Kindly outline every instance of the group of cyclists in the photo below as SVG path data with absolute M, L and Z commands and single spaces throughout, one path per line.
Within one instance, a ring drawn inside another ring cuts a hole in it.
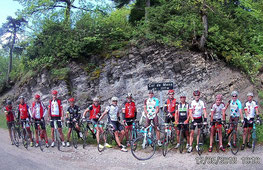
M 17 110 L 13 109 L 12 103 L 9 99 L 4 109 L 10 138 L 12 142 L 11 128 L 15 121 L 20 122 L 26 121 L 26 126 L 30 141 L 30 146 L 33 147 L 35 143 L 35 147 L 39 147 L 39 129 L 35 122 L 35 141 L 33 140 L 33 135 L 30 129 L 30 123 L 37 121 L 41 121 L 40 125 L 43 133 L 42 137 L 46 140 L 46 147 L 49 147 L 45 120 L 46 114 L 51 127 L 51 139 L 52 137 L 51 147 L 55 147 L 54 136 L 54 121 L 57 120 L 58 131 L 61 137 L 61 142 L 63 147 L 70 147 L 70 139 L 73 127 L 77 131 L 80 138 L 82 138 L 83 134 L 80 129 L 80 121 L 83 119 L 88 119 L 93 123 L 96 130 L 96 138 L 98 144 L 100 135 L 104 131 L 99 122 L 107 115 L 108 122 L 112 125 L 115 139 L 116 142 L 121 151 L 127 152 L 127 148 L 131 143 L 129 138 L 132 128 L 132 124 L 136 121 L 137 115 L 137 109 L 132 93 L 127 93 L 126 100 L 122 105 L 118 105 L 118 97 L 111 97 L 111 104 L 106 107 L 104 111 L 102 111 L 99 98 L 95 97 L 92 104 L 82 114 L 79 107 L 75 103 L 75 98 L 68 99 L 69 105 L 65 115 L 61 100 L 57 98 L 58 93 L 55 89 L 51 93 L 52 97 L 47 108 L 40 99 L 40 95 L 36 94 L 31 107 L 27 105 L 23 96 L 19 96 L 19 105 Z M 180 129 L 184 128 L 185 135 L 187 139 L 186 149 L 189 154 L 193 151 L 194 132 L 197 126 L 197 144 L 199 141 L 201 125 L 208 124 L 208 113 L 204 101 L 200 100 L 201 93 L 197 90 L 193 92 L 194 99 L 190 103 L 186 102 L 186 95 L 181 93 L 179 102 L 174 98 L 175 90 L 168 90 L 168 97 L 163 108 L 160 107 L 159 99 L 155 98 L 153 90 L 149 90 L 149 94 L 148 98 L 144 100 L 144 114 L 146 119 L 145 126 L 146 127 L 153 123 L 158 146 L 162 146 L 160 131 L 159 120 L 160 109 L 163 109 L 165 117 L 165 123 L 173 123 L 177 133 L 177 144 L 175 148 L 180 147 L 179 136 Z M 246 146 L 251 147 L 249 142 L 254 121 L 259 119 L 259 114 L 257 102 L 253 98 L 253 93 L 247 93 L 247 100 L 242 107 L 240 100 L 238 100 L 238 92 L 234 90 L 231 94 L 232 98 L 228 103 L 224 104 L 222 95 L 217 95 L 214 103 L 211 108 L 210 121 L 211 126 L 209 152 L 212 152 L 213 146 L 213 137 L 217 127 L 218 129 L 220 150 L 225 151 L 222 140 L 222 125 L 226 123 L 226 111 L 229 106 L 230 114 L 229 122 L 236 122 L 240 121 L 244 124 L 243 129 L 243 143 L 240 150 L 243 150 Z M 67 140 L 65 143 L 64 135 L 62 131 L 62 124 L 65 120 L 68 126 Z M 113 147 L 105 140 L 105 145 L 100 147 Z M 124 144 L 124 138 L 126 138 L 126 147 Z M 231 145 L 229 137 L 228 146 Z M 215 128 L 215 122 L 219 125 Z M 237 128 L 235 125 L 230 128 Z M 198 144 L 195 149 L 198 150 Z

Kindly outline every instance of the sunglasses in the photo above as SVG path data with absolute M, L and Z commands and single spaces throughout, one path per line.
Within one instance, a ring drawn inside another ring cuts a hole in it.
M 198 96 L 199 97 L 201 95 L 195 95 L 193 96 Z
M 234 97 L 238 97 L 236 96 L 231 96 Z
M 179 97 L 182 98 L 187 98 L 185 97 Z
M 115 99 L 113 102 L 117 102 Z

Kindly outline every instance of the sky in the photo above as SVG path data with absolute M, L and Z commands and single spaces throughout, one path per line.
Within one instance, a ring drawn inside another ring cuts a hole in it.
M 6 18 L 9 16 L 15 17 L 15 13 L 17 10 L 18 9 L 22 9 L 22 7 L 18 2 L 11 0 L 0 0 L 0 8 L 1 6 L 0 13 L 0 28 L 5 21 L 6 23 Z

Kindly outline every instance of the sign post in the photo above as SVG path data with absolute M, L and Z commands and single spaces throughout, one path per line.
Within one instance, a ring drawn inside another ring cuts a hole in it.
M 150 90 L 159 91 L 160 107 L 160 116 L 162 120 L 161 119 L 162 124 L 161 122 L 162 125 L 164 121 L 163 106 L 163 100 L 162 91 L 165 90 L 169 90 L 173 89 L 173 82 L 168 82 L 166 83 L 154 83 L 148 84 L 148 90 Z

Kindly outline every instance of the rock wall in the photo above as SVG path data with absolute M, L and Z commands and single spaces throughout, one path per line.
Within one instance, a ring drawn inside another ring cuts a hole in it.
M 151 45 L 149 46 L 140 48 L 136 47 L 131 47 L 128 53 L 121 58 L 112 57 L 101 62 L 101 73 L 99 78 L 91 80 L 91 76 L 83 69 L 82 64 L 73 62 L 69 65 L 70 71 L 68 80 L 64 80 L 53 82 L 50 79 L 50 74 L 48 70 L 43 71 L 42 73 L 31 79 L 24 85 L 17 83 L 14 88 L 1 97 L 2 101 L 7 98 L 10 98 L 17 102 L 18 95 L 24 95 L 30 104 L 33 100 L 33 96 L 37 93 L 41 95 L 43 102 L 47 104 L 50 97 L 50 91 L 54 89 L 58 90 L 64 106 L 66 108 L 70 92 L 78 99 L 77 103 L 84 110 L 95 96 L 100 97 L 104 109 L 109 103 L 111 96 L 117 96 L 120 100 L 119 105 L 125 100 L 125 96 L 129 91 L 133 94 L 138 107 L 142 109 L 143 105 L 143 101 L 148 95 L 147 84 L 151 83 L 166 82 L 174 82 L 175 96 L 179 101 L 179 95 L 182 93 L 186 94 L 188 101 L 192 100 L 192 94 L 194 90 L 200 90 L 202 98 L 209 107 L 214 101 L 215 95 L 219 94 L 223 94 L 225 102 L 229 100 L 231 91 L 236 90 L 240 92 L 240 101 L 245 102 L 247 92 L 254 90 L 252 85 L 246 76 L 239 71 L 230 68 L 222 61 L 216 61 L 206 60 L 201 53 L 196 53 L 188 51 L 183 51 L 173 48 L 169 48 L 158 45 Z M 167 91 L 163 91 L 163 103 L 166 97 Z M 159 99 L 159 91 L 156 95 Z

